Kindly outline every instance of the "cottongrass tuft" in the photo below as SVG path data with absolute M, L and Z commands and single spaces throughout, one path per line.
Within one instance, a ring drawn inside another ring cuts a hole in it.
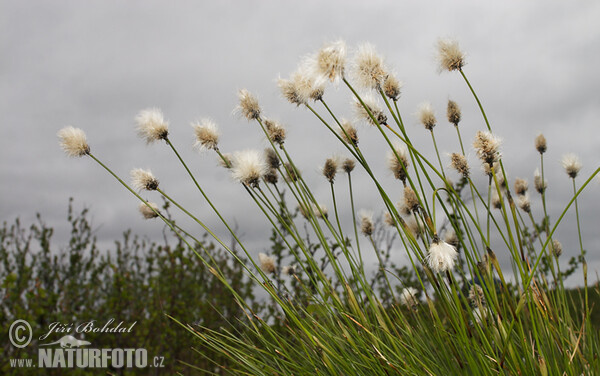
M 276 271 L 275 260 L 274 258 L 264 253 L 259 253 L 258 258 L 259 256 L 259 261 L 261 270 L 266 273 L 269 274 L 273 273 Z
M 217 125 L 212 120 L 208 119 L 202 119 L 201 121 L 192 123 L 196 139 L 194 146 L 200 149 L 212 150 L 216 150 L 218 147 L 219 138 L 220 134 Z
M 374 224 L 371 212 L 362 210 L 359 214 L 360 219 L 361 223 L 360 229 L 361 233 L 365 236 L 370 236 L 373 234 L 374 230 Z
M 457 70 L 461 70 L 465 63 L 465 55 L 460 49 L 457 41 L 453 40 L 445 39 L 440 39 L 437 43 L 438 55 L 438 59 L 440 70 L 441 71 L 445 70 L 450 71 Z
M 261 153 L 255 150 L 247 150 L 234 153 L 232 160 L 232 177 L 236 180 L 247 186 L 253 187 L 257 187 L 261 178 L 268 172 L 267 165 Z
M 417 296 L 418 292 L 414 287 L 406 287 L 401 291 L 400 296 L 400 303 L 405 306 L 411 308 L 417 306 L 419 303 Z
M 452 153 L 450 157 L 451 157 L 451 167 L 461 174 L 464 178 L 468 178 L 470 174 L 470 170 L 467 159 L 464 155 L 457 153 Z
M 70 126 L 68 126 L 61 129 L 57 134 L 60 139 L 60 145 L 64 152 L 70 157 L 79 157 L 90 154 L 90 148 L 87 142 L 86 136 L 83 130 Z
M 281 162 L 277 154 L 271 147 L 265 149 L 265 160 L 267 164 L 270 169 L 276 170 L 281 166 Z
M 358 83 L 362 88 L 380 90 L 387 76 L 382 57 L 376 52 L 374 46 L 368 43 L 360 45 L 354 59 L 354 70 L 353 68 L 354 77 Z
M 527 193 L 528 189 L 528 184 L 527 180 L 520 178 L 516 178 L 514 184 L 514 189 L 517 195 L 524 195 Z
M 368 93 L 367 95 L 362 96 L 364 106 L 358 99 L 354 98 L 354 107 L 358 118 L 365 121 L 370 124 L 375 126 L 379 125 L 383 125 L 387 124 L 387 117 L 381 108 L 377 99 Z M 369 113 L 369 112 L 373 115 L 373 119 Z
M 562 255 L 563 251 L 562 244 L 557 240 L 553 240 L 551 246 L 551 250 L 553 255 L 558 258 L 559 257 Z
M 387 97 L 396 102 L 400 99 L 402 84 L 394 75 L 390 73 L 387 76 L 383 84 L 383 91 Z
M 449 244 L 457 248 L 460 243 L 459 239 L 456 233 L 453 229 L 447 230 L 444 236 L 444 241 Z
M 460 108 L 456 102 L 451 100 L 448 100 L 447 109 L 447 118 L 450 123 L 457 127 L 462 117 Z
M 283 274 L 285 275 L 292 276 L 296 274 L 295 266 L 293 265 L 285 265 L 287 266 L 283 266 L 282 271 Z
M 246 89 L 241 89 L 238 93 L 239 104 L 235 110 L 248 120 L 256 120 L 260 119 L 261 109 L 257 98 Z
M 387 156 L 388 167 L 393 174 L 395 178 L 401 180 L 404 185 L 407 177 L 407 170 L 409 165 L 408 152 L 406 148 L 402 144 L 396 143 L 393 148 L 393 150 L 388 151 Z
M 418 197 L 414 190 L 409 186 L 404 187 L 404 205 L 412 212 L 416 212 L 420 206 Z
M 570 153 L 565 155 L 564 155 L 561 161 L 563 167 L 570 178 L 575 179 L 582 167 L 581 161 L 580 161 L 579 157 L 574 154 Z
M 541 174 L 539 170 L 540 169 L 536 169 L 534 173 L 534 186 L 538 193 L 543 194 L 547 188 L 548 184 L 546 180 L 542 178 Z
M 345 119 L 341 119 L 341 126 L 339 130 L 339 134 L 342 139 L 349 143 L 354 145 L 354 146 L 358 145 L 359 138 L 358 137 L 357 131 L 353 124 L 349 121 Z
M 544 135 L 540 133 L 540 134 L 537 135 L 535 139 L 535 147 L 537 151 L 541 154 L 545 153 L 547 150 L 547 143 L 546 139 Z
M 167 140 L 168 136 L 168 132 L 169 125 L 167 121 L 165 121 L 163 114 L 158 108 L 149 108 L 139 112 L 135 119 L 137 126 L 138 135 L 143 138 L 146 142 L 148 144 L 161 140 Z
M 427 257 L 427 261 L 430 268 L 435 272 L 445 272 L 453 269 L 457 258 L 458 254 L 455 247 L 445 242 L 438 239 L 434 239 L 429 249 Z
M 334 82 L 344 77 L 346 61 L 346 46 L 344 41 L 339 40 L 325 46 L 318 51 L 314 59 L 314 67 L 317 73 L 329 81 Z
M 519 195 L 518 198 L 518 205 L 524 212 L 529 213 L 531 212 L 531 202 L 529 196 L 526 194 L 522 195 Z
M 425 102 L 420 105 L 418 111 L 418 117 L 420 122 L 427 130 L 432 131 L 435 126 L 437 122 L 432 106 L 429 102 Z
M 282 147 L 286 138 L 286 131 L 282 124 L 273 120 L 267 119 L 263 121 L 269 138 L 273 143 L 277 144 Z
M 130 174 L 132 181 L 132 186 L 138 190 L 146 190 L 150 191 L 157 190 L 159 185 L 159 181 L 155 178 L 151 171 L 142 169 L 139 168 L 131 170 Z
M 229 169 L 232 167 L 232 154 L 230 153 L 223 153 L 218 160 L 218 164 L 222 167 Z
M 483 162 L 491 166 L 500 159 L 500 153 L 499 148 L 501 143 L 501 139 L 488 131 L 478 131 L 473 142 L 473 147 L 475 148 L 477 156 Z
M 385 212 L 384 215 L 384 222 L 387 226 L 391 227 L 395 227 L 397 224 L 396 220 L 395 219 L 392 214 L 389 213 L 391 212 Z
M 139 204 L 139 210 L 142 215 L 145 219 L 151 219 L 155 218 L 159 216 L 159 209 L 158 205 L 152 202 L 149 202 L 145 203 L 143 202 Z
M 307 105 L 310 100 L 316 101 L 321 100 L 324 94 L 325 86 L 326 81 L 322 78 L 317 76 L 310 69 L 310 59 L 304 61 L 296 71 L 292 74 L 290 79 L 284 79 L 280 78 L 278 81 L 278 85 L 283 96 L 286 99 L 291 103 L 297 106 L 302 105 Z
M 321 170 L 324 177 L 328 180 L 330 184 L 333 184 L 338 168 L 338 162 L 337 158 L 332 157 L 327 159 L 326 160 Z
M 352 159 L 349 158 L 345 159 L 342 165 L 342 169 L 347 173 L 349 174 L 354 170 L 355 166 L 355 161 Z

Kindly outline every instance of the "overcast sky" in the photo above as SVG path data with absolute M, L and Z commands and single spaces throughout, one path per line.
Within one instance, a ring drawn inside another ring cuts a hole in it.
M 313 117 L 281 99 L 275 79 L 293 72 L 300 58 L 334 39 L 344 39 L 352 51 L 361 42 L 372 42 L 404 83 L 401 105 L 410 135 L 426 153 L 431 153 L 431 139 L 413 115 L 419 103 L 430 100 L 441 122 L 435 130 L 442 154 L 458 151 L 454 130 L 443 119 L 448 98 L 456 100 L 463 108 L 462 134 L 468 144 L 477 130 L 485 128 L 473 98 L 458 74 L 438 73 L 434 46 L 439 37 L 454 37 L 468 56 L 465 70 L 483 102 L 495 132 L 504 139 L 503 154 L 509 177 L 524 177 L 531 181 L 539 160 L 532 139 L 542 131 L 548 140 L 547 166 L 551 212 L 556 216 L 569 200 L 570 182 L 560 166 L 560 159 L 566 152 L 576 152 L 584 162 L 581 177 L 587 178 L 600 164 L 598 121 L 600 117 L 600 1 L 505 1 L 499 2 L 459 1 L 416 2 L 408 1 L 118 1 L 1 1 L 0 6 L 0 112 L 3 132 L 0 141 L 0 219 L 10 221 L 19 216 L 26 223 L 33 220 L 37 211 L 57 230 L 57 241 L 68 235 L 65 221 L 68 198 L 74 196 L 76 207 L 90 206 L 99 239 L 108 244 L 129 227 L 138 233 L 155 238 L 163 226 L 141 220 L 135 199 L 89 159 L 68 159 L 60 150 L 55 132 L 67 124 L 84 129 L 94 153 L 125 178 L 132 167 L 150 168 L 160 178 L 162 187 L 217 229 L 218 233 L 225 234 L 165 145 L 146 145 L 135 135 L 133 118 L 140 109 L 159 106 L 171 123 L 171 138 L 226 218 L 236 221 L 254 252 L 262 251 L 260 239 L 268 235 L 268 226 L 238 186 L 216 163 L 215 155 L 193 151 L 191 121 L 208 116 L 221 125 L 223 152 L 267 146 L 257 127 L 233 115 L 237 89 L 246 88 L 258 96 L 265 113 L 285 123 L 289 129 L 288 147 L 319 197 L 329 204 L 328 186 L 317 170 L 327 156 L 344 151 Z M 600 186 L 595 181 L 581 197 L 582 227 L 591 271 L 600 267 L 598 223 Z M 365 125 L 359 129 L 363 147 L 380 166 L 376 168 L 388 188 L 397 190 L 397 185 L 385 170 L 380 137 Z M 372 183 L 357 171 L 357 206 L 381 211 Z M 578 253 L 574 216 L 568 215 L 559 234 L 567 253 L 563 260 Z M 341 87 L 328 87 L 326 94 L 340 116 L 351 117 L 349 93 Z

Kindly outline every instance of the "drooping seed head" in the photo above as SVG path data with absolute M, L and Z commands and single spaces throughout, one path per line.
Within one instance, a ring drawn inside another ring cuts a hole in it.
M 575 179 L 582 167 L 581 160 L 574 154 L 570 153 L 565 155 L 564 155 L 561 161 L 563 167 L 570 178 Z
M 373 89 L 377 90 L 381 89 L 387 76 L 382 57 L 376 52 L 374 46 L 367 44 L 360 45 L 354 59 L 354 70 L 353 68 L 354 77 L 361 88 L 369 89 Z
M 156 108 L 149 108 L 139 112 L 135 119 L 137 126 L 138 135 L 144 139 L 149 144 L 159 140 L 166 140 L 168 137 L 168 129 L 169 125 L 167 121 L 165 121 L 162 112 Z
M 83 130 L 70 126 L 68 126 L 61 129 L 57 134 L 60 140 L 60 145 L 64 152 L 70 157 L 80 157 L 86 155 L 90 153 L 90 148 L 87 142 L 86 136 Z
M 139 208 L 140 213 L 141 213 L 145 220 L 146 219 L 151 219 L 155 218 L 159 216 L 159 209 L 157 205 L 157 204 L 150 202 L 146 203 L 140 203 Z
M 407 208 L 412 212 L 413 212 L 417 211 L 420 205 L 419 200 L 416 193 L 414 191 L 410 186 L 406 186 L 404 189 L 404 203 Z
M 546 139 L 543 134 L 542 135 L 541 133 L 537 135 L 535 139 L 535 147 L 537 151 L 541 154 L 545 153 L 547 150 L 547 144 Z
M 478 131 L 473 142 L 474 147 L 478 156 L 482 162 L 486 163 L 492 167 L 493 163 L 498 161 L 500 157 L 500 153 L 499 148 L 501 143 L 501 139 L 488 131 Z
M 269 119 L 265 119 L 264 122 L 265 128 L 268 136 L 271 141 L 281 146 L 284 144 L 286 137 L 286 131 L 284 127 L 278 122 Z
M 524 195 L 527 193 L 528 189 L 528 184 L 527 180 L 520 178 L 516 178 L 514 184 L 514 189 L 517 195 Z
M 219 131 L 217 126 L 212 120 L 208 119 L 202 119 L 201 121 L 193 123 L 192 124 L 196 138 L 194 146 L 201 149 L 214 150 L 218 148 L 219 135 Z
M 541 174 L 539 170 L 540 169 L 536 169 L 534 173 L 534 184 L 535 188 L 538 193 L 543 194 L 547 188 L 548 184 L 546 180 L 542 178 Z
M 248 120 L 255 120 L 260 119 L 261 109 L 257 98 L 246 89 L 241 89 L 238 93 L 239 104 L 236 109 L 243 116 Z
M 518 205 L 521 209 L 522 210 L 527 213 L 530 213 L 531 209 L 531 204 L 529 196 L 526 194 L 522 195 L 519 195 L 518 198 Z
M 145 190 L 152 191 L 157 189 L 159 185 L 159 181 L 155 178 L 151 171 L 138 168 L 131 170 L 130 174 L 132 181 L 132 186 L 138 190 Z
M 257 187 L 261 178 L 264 174 L 268 172 L 268 167 L 261 153 L 255 150 L 246 150 L 234 153 L 232 160 L 232 177 L 236 180 L 245 185 L 251 187 Z
M 454 101 L 450 100 L 448 101 L 447 110 L 447 115 L 448 121 L 456 126 L 458 126 L 458 125 L 461 120 L 461 110 L 457 103 Z
M 408 153 L 407 149 L 403 146 L 398 143 L 394 145 L 393 150 L 388 151 L 387 155 L 388 167 L 393 174 L 395 178 L 400 180 L 405 183 L 407 176 L 407 172 L 409 164 Z
M 406 287 L 401 291 L 400 296 L 400 303 L 410 308 L 411 308 L 418 305 L 419 303 L 417 296 L 418 296 L 418 291 L 413 287 Z
M 364 106 L 358 99 L 354 98 L 354 107 L 358 118 L 365 121 L 370 124 L 375 126 L 379 125 L 383 125 L 387 124 L 387 117 L 381 108 L 376 98 L 369 94 L 362 96 Z M 374 116 L 372 118 L 368 111 Z
M 258 258 L 259 256 L 259 261 L 261 270 L 267 274 L 274 273 L 276 269 L 275 262 L 274 258 L 264 253 L 259 253 Z
M 350 174 L 353 170 L 355 167 L 355 161 L 349 158 L 345 159 L 342 165 L 342 169 L 347 173 Z
M 359 214 L 361 225 L 360 230 L 362 234 L 366 236 L 370 236 L 373 234 L 374 230 L 374 225 L 372 217 L 372 213 L 365 211 L 361 211 Z
M 316 71 L 322 76 L 332 82 L 334 82 L 344 77 L 345 66 L 346 62 L 346 43 L 340 40 L 325 46 L 318 51 L 314 59 Z
M 353 124 L 349 121 L 345 119 L 341 119 L 341 127 L 339 130 L 339 134 L 341 138 L 347 142 L 356 146 L 358 143 L 359 138 L 358 137 L 357 131 Z
M 391 73 L 387 75 L 387 76 L 383 84 L 383 91 L 387 97 L 394 101 L 398 101 L 401 95 L 402 83 Z
M 452 270 L 455 264 L 457 257 L 458 253 L 455 247 L 445 242 L 438 239 L 435 239 L 430 246 L 429 251 L 427 257 L 427 261 L 429 266 L 433 271 L 438 273 L 447 271 Z
M 330 158 L 326 159 L 325 163 L 322 168 L 322 173 L 325 178 L 329 181 L 329 183 L 333 184 L 338 168 L 338 163 L 337 158 Z
M 433 109 L 430 103 L 426 102 L 419 106 L 418 114 L 419 120 L 422 124 L 427 130 L 432 131 L 435 126 L 437 122 Z
M 467 159 L 466 158 L 463 154 L 456 153 L 452 153 L 451 156 L 451 167 L 454 169 L 463 176 L 463 177 L 468 178 L 470 174 L 470 170 Z
M 450 71 L 457 70 L 461 70 L 465 63 L 465 55 L 460 49 L 457 41 L 445 39 L 441 39 L 437 41 L 438 59 L 440 70 L 445 70 Z
M 269 168 L 272 169 L 276 170 L 281 166 L 281 162 L 275 151 L 271 148 L 266 148 L 265 151 L 265 160 Z

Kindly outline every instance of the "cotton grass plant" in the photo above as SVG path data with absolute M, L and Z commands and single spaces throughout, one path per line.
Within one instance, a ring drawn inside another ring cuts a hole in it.
M 207 252 L 195 253 L 229 290 L 247 315 L 241 319 L 245 332 L 224 327 L 219 331 L 182 322 L 192 335 L 230 360 L 228 364 L 218 364 L 206 374 L 286 375 L 333 374 L 338 375 L 443 374 L 586 375 L 600 372 L 598 332 L 591 326 L 588 299 L 588 279 L 577 199 L 600 169 L 580 181 L 581 161 L 572 155 L 564 156 L 563 165 L 573 187 L 573 195 L 553 220 L 548 215 L 543 159 L 548 146 L 543 135 L 537 137 L 534 144 L 541 158 L 533 179 L 537 195 L 530 194 L 526 179 L 510 179 L 503 163 L 501 129 L 494 130 L 465 72 L 466 58 L 455 41 L 440 40 L 438 44 L 440 71 L 458 72 L 473 95 L 484 120 L 477 129 L 463 129 L 460 105 L 449 99 L 445 119 L 455 128 L 460 149 L 447 156 L 440 155 L 434 129 L 442 125 L 430 104 L 424 104 L 416 114 L 431 137 L 436 160 L 430 161 L 422 151 L 431 149 L 431 145 L 415 145 L 404 124 L 401 97 L 402 85 L 380 54 L 369 44 L 359 46 L 353 59 L 348 58 L 345 43 L 339 40 L 304 58 L 290 77 L 277 80 L 284 100 L 313 114 L 317 125 L 327 128 L 333 142 L 343 146 L 348 155 L 328 158 L 321 167 L 322 183 L 329 185 L 329 209 L 314 195 L 315 190 L 301 174 L 302 156 L 290 153 L 285 126 L 267 117 L 256 96 L 246 89 L 240 91 L 237 112 L 266 137 L 269 147 L 264 151 L 253 149 L 223 153 L 219 148 L 220 135 L 215 122 L 205 120 L 192 124 L 196 147 L 212 152 L 259 209 L 271 227 L 278 254 L 252 254 L 219 209 L 229 203 L 213 202 L 183 159 L 169 136 L 168 125 L 159 109 L 142 110 L 136 118 L 139 136 L 148 143 L 164 141 L 206 202 L 223 223 L 219 228 L 208 228 L 192 209 L 181 206 L 148 170 L 132 169 L 130 184 L 121 179 L 92 152 L 82 130 L 69 127 L 58 132 L 63 150 L 72 157 L 91 157 L 140 201 L 143 218 L 158 218 L 179 235 L 192 250 L 202 235 L 182 228 L 159 212 L 156 205 L 141 198 L 139 190 L 154 191 L 191 218 L 238 262 L 272 302 L 275 315 L 265 318 L 261 312 L 253 312 L 222 274 Z M 358 121 L 370 125 L 362 131 L 380 135 L 380 149 L 386 149 L 387 165 L 400 188 L 390 192 L 372 167 L 381 161 L 361 148 L 358 128 L 328 104 L 331 82 L 352 99 L 350 105 Z M 581 254 L 568 271 L 561 271 L 561 245 L 553 236 L 574 205 Z M 369 177 L 384 208 L 383 221 L 375 221 L 356 199 L 352 176 L 360 171 Z M 389 266 L 389 253 L 376 238 L 383 222 L 410 262 L 406 274 L 395 274 Z M 581 264 L 584 277 L 584 302 L 574 301 L 566 295 L 563 280 Z M 223 238 L 231 236 L 251 263 L 243 263 Z M 471 141 L 480 166 L 470 164 L 467 139 Z M 353 214 L 350 227 L 340 218 L 343 206 Z M 510 269 L 502 268 L 497 255 L 510 259 Z M 374 259 L 378 265 L 374 277 L 367 272 Z M 533 200 L 541 201 L 543 212 L 534 212 Z M 403 191 L 403 199 L 397 203 L 396 191 Z M 460 180 L 453 184 L 449 177 L 455 176 Z

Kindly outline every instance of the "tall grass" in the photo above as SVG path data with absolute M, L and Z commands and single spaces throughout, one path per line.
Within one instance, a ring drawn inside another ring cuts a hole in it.
M 206 252 L 195 253 L 230 292 L 247 316 L 239 319 L 246 329 L 197 327 L 181 322 L 193 336 L 228 359 L 228 367 L 217 364 L 206 372 L 256 375 L 291 374 L 379 375 L 402 374 L 507 374 L 576 375 L 600 373 L 598 332 L 591 325 L 586 261 L 578 210 L 578 197 L 600 169 L 588 177 L 578 178 L 582 163 L 571 155 L 562 160 L 574 192 L 556 219 L 548 216 L 544 167 L 545 139 L 540 135 L 535 144 L 541 158 L 534 184 L 537 192 L 530 196 L 527 182 L 518 178 L 512 188 L 503 162 L 501 142 L 464 70 L 464 55 L 454 41 L 439 41 L 440 69 L 457 73 L 469 89 L 483 116 L 479 129 L 463 129 L 459 104 L 448 102 L 447 119 L 454 127 L 461 148 L 451 155 L 450 168 L 439 151 L 435 131 L 438 120 L 430 105 L 423 105 L 417 114 L 431 140 L 431 145 L 415 145 L 404 124 L 399 82 L 371 45 L 360 46 L 351 66 L 347 62 L 344 42 L 331 43 L 301 62 L 297 71 L 278 83 L 285 99 L 313 114 L 316 121 L 331 132 L 331 141 L 342 145 L 350 157 L 325 161 L 322 173 L 331 193 L 332 210 L 328 211 L 315 197 L 315 190 L 300 172 L 301 156 L 289 152 L 284 126 L 266 117 L 256 97 L 247 90 L 240 91 L 238 112 L 264 134 L 269 146 L 265 154 L 247 150 L 230 154 L 220 151 L 218 130 L 211 121 L 195 124 L 197 146 L 213 151 L 272 226 L 273 238 L 279 245 L 272 255 L 253 255 L 220 210 L 226 203 L 214 201 L 196 178 L 171 139 L 161 112 L 155 109 L 142 111 L 137 118 L 139 134 L 148 142 L 165 142 L 198 190 L 250 263 L 246 262 L 191 210 L 179 204 L 149 171 L 133 170 L 131 186 L 113 173 L 89 147 L 82 131 L 67 127 L 59 133 L 63 148 L 72 156 L 89 156 L 141 201 L 146 216 L 163 219 L 193 250 L 197 235 L 182 229 L 139 195 L 138 190 L 155 191 L 196 222 L 242 266 L 258 287 L 268 294 L 277 315 L 266 321 L 244 301 Z M 328 104 L 327 81 L 336 82 L 351 98 L 358 119 L 371 125 L 369 131 L 380 135 L 380 149 L 388 149 L 388 165 L 404 191 L 403 203 L 397 204 L 373 166 L 378 162 L 360 146 L 357 128 Z M 377 227 L 369 213 L 357 213 L 355 169 L 361 169 L 370 178 L 377 196 L 385 208 L 385 222 L 410 261 L 408 274 L 397 275 L 388 268 L 390 253 L 374 238 Z M 563 271 L 559 262 L 562 246 L 553 236 L 570 209 L 576 210 L 580 255 Z M 562 282 L 581 265 L 584 279 L 582 306 L 575 310 Z M 468 139 L 472 139 L 478 162 L 486 174 L 475 174 L 467 155 Z M 377 260 L 379 267 L 373 279 L 366 272 L 368 260 Z M 346 206 L 353 214 L 352 224 L 347 226 L 340 216 Z M 496 254 L 510 255 L 510 270 L 503 269 Z M 543 213 L 533 213 L 531 199 L 542 201 Z M 435 159 L 429 159 L 422 151 L 434 147 Z M 454 185 L 448 177 L 458 172 L 461 180 Z M 341 190 L 348 191 L 349 201 L 341 200 Z M 283 269 L 282 255 L 293 261 Z

